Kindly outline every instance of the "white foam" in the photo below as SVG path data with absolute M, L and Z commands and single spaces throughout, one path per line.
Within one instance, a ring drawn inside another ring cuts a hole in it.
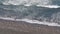
M 56 5 L 37 5 L 35 6 L 42 7 L 53 8 L 60 8 L 60 6 Z
M 37 7 L 41 7 L 52 8 L 60 8 L 60 6 L 56 5 L 36 5 Z M 26 6 L 33 6 L 30 4 L 26 4 L 28 5 L 23 5 Z
M 29 23 L 33 23 L 45 25 L 52 26 L 59 26 L 60 28 L 60 25 L 58 23 L 54 23 L 46 22 L 41 22 L 37 20 L 33 20 L 27 19 L 23 19 L 20 21 L 24 21 Z
M 0 17 L 0 19 L 9 20 L 15 20 L 15 19 L 7 17 Z
M 26 4 L 23 6 L 33 6 L 30 4 Z
M 5 5 L 11 5 L 9 4 L 16 5 L 27 4 L 37 4 L 35 3 L 42 5 L 51 4 L 52 3 L 51 0 L 6 0 L 2 3 Z
M 56 5 L 36 5 L 34 6 L 41 7 L 52 8 L 60 8 L 60 6 Z M 32 6 L 32 4 L 24 4 L 24 6 L 28 6 L 26 7 Z M 4 3 L 2 4 L 9 5 L 7 2 L 6 4 Z M 16 5 L 20 5 L 18 4 L 13 4 Z
M 60 6 L 56 5 L 36 5 L 37 7 L 41 7 L 52 8 L 60 8 Z M 30 4 L 25 4 L 27 5 L 23 5 L 26 6 L 33 6 Z
M 22 21 L 35 24 L 39 24 L 51 26 L 56 26 L 60 27 L 60 24 L 56 23 L 52 22 L 54 23 L 47 22 L 43 22 L 36 20 L 24 19 L 17 19 L 6 17 L 0 17 L 0 19 L 7 20 L 18 21 Z
M 50 5 L 52 4 L 52 0 L 7 0 L 2 3 L 5 5 L 22 5 L 23 4 L 25 6 L 30 6 L 35 5 L 39 7 L 43 7 L 52 8 L 60 8 L 60 6 L 56 5 Z

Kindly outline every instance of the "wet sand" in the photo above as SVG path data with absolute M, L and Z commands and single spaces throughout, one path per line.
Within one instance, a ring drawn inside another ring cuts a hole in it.
M 10 21 L 0 19 L 0 34 L 60 34 L 60 27 L 54 27 L 56 26 L 52 27 L 54 26 L 41 25 L 37 24 L 33 24 L 21 21 L 12 21 L 8 20 Z

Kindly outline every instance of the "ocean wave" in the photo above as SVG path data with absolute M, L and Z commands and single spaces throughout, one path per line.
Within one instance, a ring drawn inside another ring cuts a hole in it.
M 53 3 L 50 1 L 52 0 L 36 0 L 38 1 L 34 0 L 6 0 L 2 2 L 4 5 L 11 5 L 9 4 L 16 5 L 27 4 L 39 4 L 44 5 Z
M 60 6 L 56 5 L 38 5 L 36 6 L 41 7 L 52 8 L 60 8 Z
M 34 0 L 7 0 L 1 3 L 4 5 L 19 5 L 30 6 L 34 5 L 38 7 L 42 7 L 51 8 L 60 8 L 60 6 L 56 5 L 52 5 L 52 0 L 36 0 L 38 1 Z
M 24 19 L 21 20 L 29 23 L 38 24 L 39 24 L 51 26 L 56 26 L 60 27 L 60 24 L 56 23 L 52 22 L 54 23 L 46 22 L 45 21 L 43 22 L 36 20 Z
M 56 26 L 60 27 L 60 24 L 52 22 L 53 23 L 43 21 L 43 22 L 37 20 L 25 19 L 27 18 L 23 19 L 17 19 L 6 17 L 0 17 L 0 19 L 7 20 L 18 21 L 23 21 L 29 23 L 35 24 L 39 24 L 51 26 Z
M 14 18 L 4 17 L 0 17 L 0 19 L 7 20 L 14 20 L 12 21 L 16 20 Z
M 24 4 L 22 5 L 27 7 L 34 6 L 41 7 L 50 8 L 60 8 L 60 6 L 58 5 L 38 5 L 28 4 Z M 19 4 L 15 5 L 17 4 L 13 4 L 16 6 L 21 6 Z M 8 5 L 13 5 L 11 4 L 5 4 Z
M 56 5 L 36 5 L 37 7 L 41 7 L 52 8 L 60 8 L 60 6 Z M 27 4 L 29 5 L 23 5 L 26 6 L 33 6 L 30 4 L 31 5 Z

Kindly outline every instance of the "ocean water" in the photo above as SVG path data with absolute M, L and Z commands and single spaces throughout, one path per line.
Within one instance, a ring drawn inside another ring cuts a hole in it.
M 56 25 L 60 26 L 60 0 L 0 0 L 0 19 L 5 19 L 8 20 L 8 19 L 13 20 L 15 19 L 16 21 L 24 21 L 32 23 L 30 22 L 35 23 L 47 25 L 51 26 L 49 25 L 54 26 L 58 26 Z M 19 20 L 20 18 L 22 20 Z M 18 20 L 16 20 L 17 18 Z M 3 17 L 4 17 L 5 18 L 3 18 Z M 12 19 L 10 19 L 10 18 L 11 18 Z M 30 20 L 29 21 L 29 19 L 30 19 Z M 31 20 L 32 20 L 32 21 L 31 22 Z

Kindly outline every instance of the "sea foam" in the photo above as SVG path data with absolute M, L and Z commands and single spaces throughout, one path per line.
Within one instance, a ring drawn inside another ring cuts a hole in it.
M 36 20 L 26 19 L 28 18 L 21 19 L 17 19 L 6 17 L 0 17 L 0 19 L 7 20 L 18 21 L 22 21 L 33 24 L 39 24 L 51 26 L 56 26 L 60 27 L 60 24 L 52 22 L 53 23 L 43 21 L 43 22 Z

